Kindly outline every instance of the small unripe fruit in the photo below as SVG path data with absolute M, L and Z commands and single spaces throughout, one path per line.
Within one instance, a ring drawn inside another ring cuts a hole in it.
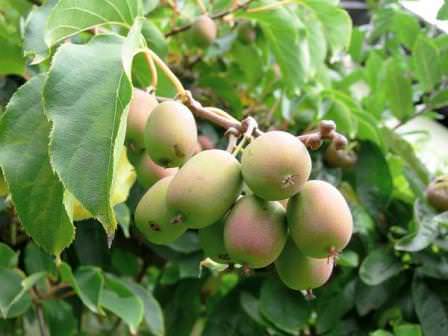
M 448 211 L 448 176 L 444 176 L 436 179 L 435 181 L 431 182 L 426 191 L 427 200 L 433 207 L 439 211 L 443 212 L 444 211 Z
M 339 252 L 347 245 L 351 237 L 353 226 L 352 215 L 349 207 L 342 194 L 332 185 L 326 182 L 314 180 L 306 183 L 300 193 L 289 200 L 287 211 L 288 221 L 291 236 L 296 245 L 305 256 L 316 258 L 325 258 L 336 255 Z
M 311 160 L 308 151 L 301 141 L 289 133 L 281 131 L 272 131 L 264 134 L 257 138 L 249 145 L 245 149 L 242 156 L 242 172 L 244 180 L 252 191 L 257 195 L 267 200 L 282 200 L 290 197 L 299 192 L 303 185 L 309 178 L 311 170 Z
M 256 38 L 256 31 L 255 29 L 250 22 L 244 22 L 238 26 L 238 37 L 240 41 L 245 43 L 248 44 L 255 42 Z
M 146 153 L 142 154 L 135 167 L 137 175 L 137 180 L 140 185 L 145 188 L 148 188 L 161 179 L 165 177 L 174 175 L 178 172 L 178 168 L 165 168 L 156 164 Z
M 191 32 L 195 43 L 196 44 L 201 47 L 205 47 L 210 45 L 217 37 L 217 26 L 215 22 L 207 15 L 202 15 L 196 19 L 191 28 Z
M 144 148 L 144 131 L 147 119 L 152 111 L 158 104 L 158 103 L 154 95 L 152 95 L 142 90 L 135 88 L 133 91 L 133 96 L 130 103 L 127 121 L 126 139 L 135 147 L 140 150 Z
M 158 105 L 151 113 L 147 121 L 145 129 L 145 147 L 147 152 L 152 160 L 159 165 L 165 167 L 176 167 L 181 165 L 189 159 L 194 153 L 197 143 L 197 129 L 195 120 L 190 110 L 182 104 L 174 101 L 166 101 Z
M 293 242 L 289 239 L 279 258 L 275 262 L 276 269 L 279 276 L 283 283 L 288 287 L 295 290 L 310 290 L 321 286 L 327 282 L 331 275 L 334 263 L 326 259 L 319 259 L 307 257 L 297 248 Z
M 287 236 L 286 213 L 283 207 L 277 202 L 269 202 L 255 196 L 246 196 L 238 200 L 227 217 L 224 228 L 224 239 L 225 247 L 232 260 L 251 268 L 260 268 L 265 267 L 273 262 L 280 254 L 285 244 Z
M 168 187 L 174 177 L 170 176 L 159 181 L 150 188 L 144 195 L 137 206 L 135 214 L 135 222 L 137 227 L 142 233 L 148 241 L 157 244 L 166 244 L 172 242 L 182 235 L 186 231 L 186 227 L 181 223 L 172 223 L 171 220 L 174 215 L 166 205 L 166 195 Z
M 174 178 L 169 188 L 167 198 L 168 204 L 176 213 L 176 217 L 172 220 L 182 221 L 188 228 L 202 228 L 215 223 L 222 218 L 240 194 L 242 187 L 242 181 L 240 163 L 229 153 L 225 151 L 215 149 L 200 152 L 188 161 L 179 171 Z
M 341 168 L 348 169 L 354 166 L 357 160 L 357 157 L 355 152 L 351 150 L 341 149 L 340 150 L 336 149 L 335 143 L 333 141 L 328 147 L 325 153 L 324 158 L 325 161 L 328 166 L 336 168 Z
M 205 255 L 206 256 L 219 263 L 227 263 L 231 260 L 225 248 L 224 241 L 224 218 L 215 223 L 199 230 L 199 241 Z

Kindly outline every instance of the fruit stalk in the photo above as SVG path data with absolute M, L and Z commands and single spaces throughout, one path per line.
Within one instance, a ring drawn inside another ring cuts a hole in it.
M 150 59 L 155 62 L 166 75 L 173 84 L 182 103 L 186 105 L 196 117 L 206 120 L 227 130 L 231 128 L 236 129 L 241 135 L 248 131 L 248 126 L 253 125 L 253 118 L 249 117 L 245 119 L 241 122 L 219 109 L 212 107 L 205 107 L 199 102 L 194 99 L 190 91 L 185 90 L 181 82 L 173 72 L 169 68 L 166 63 L 155 54 L 150 48 L 145 50 L 146 60 L 151 68 Z M 336 132 L 336 124 L 332 121 L 328 121 L 322 120 L 317 131 L 298 136 L 298 139 L 303 142 L 306 147 L 314 150 L 320 147 L 324 139 L 330 140 L 335 143 L 336 149 L 341 149 L 345 147 L 348 142 L 344 136 Z M 256 137 L 264 133 L 257 127 L 249 127 L 252 135 Z

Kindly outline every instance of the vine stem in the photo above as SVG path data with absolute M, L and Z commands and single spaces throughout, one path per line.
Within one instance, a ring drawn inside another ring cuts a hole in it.
M 145 54 L 149 54 L 150 57 L 165 74 L 175 87 L 178 94 L 181 98 L 183 101 L 183 99 L 186 95 L 186 91 L 183 86 L 182 84 L 175 74 L 174 74 L 160 57 L 150 49 L 148 48 L 146 49 L 145 50 Z
M 210 16 L 211 19 L 216 20 L 243 9 L 245 9 L 255 0 L 247 0 L 246 2 L 238 4 L 239 5 L 233 6 L 232 6 L 228 9 L 216 14 Z M 165 34 L 165 38 L 185 31 L 191 28 L 194 22 L 190 22 L 192 23 L 186 24 L 186 25 L 174 28 L 170 31 Z
M 157 70 L 153 57 L 150 53 L 146 52 L 144 54 L 148 65 L 150 69 L 152 77 L 151 80 L 151 88 L 155 90 L 157 86 L 158 82 L 158 75 Z

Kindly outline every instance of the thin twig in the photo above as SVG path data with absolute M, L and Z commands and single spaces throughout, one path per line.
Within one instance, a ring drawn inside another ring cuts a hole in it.
M 44 318 L 41 304 L 36 304 L 36 313 L 39 327 L 40 335 L 43 336 L 48 336 Z
M 157 88 L 158 80 L 158 75 L 154 60 L 151 54 L 147 52 L 144 53 L 148 65 L 150 69 L 152 77 L 151 80 L 151 88 L 155 90 Z
M 216 20 L 243 9 L 245 9 L 255 0 L 248 0 L 246 2 L 230 8 L 214 15 L 209 16 L 211 19 Z M 173 29 L 165 34 L 165 38 L 187 30 L 191 28 L 194 22 L 189 23 L 183 26 L 173 28 Z

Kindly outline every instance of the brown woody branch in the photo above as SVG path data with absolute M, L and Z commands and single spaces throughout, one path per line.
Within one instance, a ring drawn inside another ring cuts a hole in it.
M 201 119 L 207 120 L 216 125 L 227 130 L 231 130 L 233 135 L 236 131 L 240 135 L 244 134 L 252 123 L 251 117 L 249 117 L 240 122 L 217 114 L 203 107 L 201 103 L 195 100 L 189 91 L 186 91 L 186 96 L 183 102 L 192 112 L 197 117 Z M 318 129 L 312 132 L 298 136 L 297 138 L 304 143 L 305 147 L 315 150 L 321 146 L 324 140 L 329 140 L 334 143 L 337 149 L 341 149 L 345 147 L 348 142 L 345 136 L 336 131 L 336 124 L 330 120 L 322 120 L 319 125 Z M 254 127 L 253 136 L 259 136 L 264 133 L 258 127 Z
M 211 19 L 216 20 L 217 20 L 231 14 L 243 9 L 245 9 L 255 0 L 249 0 L 247 1 L 239 4 L 234 7 L 231 7 L 231 8 L 216 14 L 210 16 Z M 173 28 L 173 29 L 165 34 L 165 38 L 187 30 L 191 28 L 194 22 L 189 23 L 183 26 Z

